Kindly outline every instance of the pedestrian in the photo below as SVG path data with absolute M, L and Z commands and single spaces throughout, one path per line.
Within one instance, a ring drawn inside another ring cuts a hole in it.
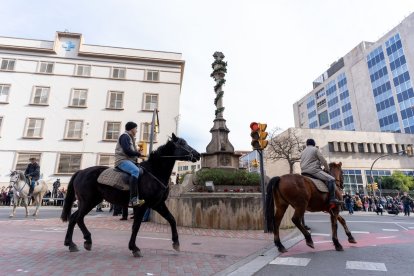
M 35 157 L 30 157 L 32 158 L 29 158 L 30 163 L 28 165 L 25 171 L 26 178 L 27 177 L 29 177 L 30 181 L 30 187 L 28 196 L 30 197 L 32 196 L 36 181 L 39 180 L 40 176 L 40 167 Z
M 407 193 L 408 192 L 404 192 L 404 194 L 401 198 L 402 204 L 403 204 L 404 216 L 410 216 L 410 206 L 413 200 L 412 199 Z
M 318 148 L 316 148 L 316 142 L 312 139 L 307 139 L 306 144 L 306 148 L 302 151 L 300 164 L 302 173 L 310 174 L 316 178 L 328 183 L 329 197 L 329 202 L 332 208 L 340 203 L 335 196 L 335 188 L 336 190 L 335 178 L 329 174 L 329 168 L 328 164 L 326 160 L 322 155 Z M 325 167 L 323 170 L 321 166 Z
M 58 190 L 60 186 L 61 185 L 60 180 L 58 177 L 57 179 L 53 184 L 52 196 L 53 198 L 57 198 L 58 192 Z
M 345 206 L 349 213 L 350 214 L 352 215 L 353 213 L 353 200 L 351 196 L 350 197 L 349 193 L 346 193 L 344 197 Z

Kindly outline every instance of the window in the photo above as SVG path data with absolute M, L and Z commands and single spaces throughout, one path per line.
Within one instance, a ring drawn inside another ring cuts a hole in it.
M 144 94 L 144 110 L 151 110 L 151 111 L 158 107 L 158 94 Z
M 59 174 L 70 174 L 74 173 L 80 169 L 81 160 L 82 158 L 82 154 L 60 154 L 58 163 L 57 172 Z
M 0 103 L 8 103 L 8 98 L 10 89 L 10 85 L 8 84 L 0 84 Z
M 358 143 L 358 152 L 363 153 L 365 152 L 364 148 L 364 144 L 362 143 Z
M 1 70 L 5 70 L 12 71 L 14 70 L 15 62 L 15 60 L 13 59 L 2 59 L 1 66 Z
M 90 76 L 91 70 L 91 66 L 89 65 L 77 65 L 76 71 L 76 75 L 79 76 Z
M 104 140 L 117 141 L 118 137 L 120 136 L 121 126 L 121 122 L 105 122 L 104 135 Z
M 123 109 L 123 96 L 124 92 L 118 91 L 109 91 L 108 96 L 107 108 L 110 109 Z
M 148 70 L 146 76 L 147 76 L 146 80 L 151 81 L 159 81 L 159 71 L 156 71 Z
M 142 123 L 141 126 L 142 139 L 141 140 L 146 142 L 150 142 L 151 124 L 152 123 Z M 155 131 L 154 134 L 153 141 L 156 142 L 157 138 L 156 133 Z
M 100 154 L 99 156 L 98 165 L 104 166 L 108 166 L 113 167 L 115 163 L 115 158 L 113 154 Z
M 41 155 L 40 153 L 26 152 L 24 153 L 17 153 L 17 161 L 15 166 L 15 170 L 19 170 L 24 171 L 26 170 L 27 166 L 30 162 L 29 159 L 34 157 L 35 158 L 36 158 L 38 164 L 40 165 L 40 159 Z
M 83 123 L 83 121 L 81 120 L 67 120 L 65 134 L 64 138 L 67 139 L 82 139 Z
M 85 89 L 74 89 L 73 88 L 70 102 L 70 106 L 73 107 L 86 107 L 87 93 L 88 91 Z
M 328 113 L 326 109 L 325 111 L 318 115 L 319 119 L 319 125 L 322 126 L 326 124 L 326 122 L 327 124 L 329 120 L 328 117 Z
M 43 128 L 44 120 L 43 118 L 28 118 L 26 122 L 26 127 L 24 135 L 25 138 L 42 138 L 42 132 Z
M 40 65 L 39 72 L 41 73 L 45 73 L 49 74 L 53 73 L 53 71 L 54 63 L 50 62 L 41 62 Z
M 40 105 L 47 105 L 48 103 L 48 99 L 50 88 L 48 87 L 35 87 L 34 94 L 32 99 L 31 104 Z
M 125 79 L 126 71 L 126 69 L 124 68 L 113 68 L 112 74 L 112 78 L 121 79 Z

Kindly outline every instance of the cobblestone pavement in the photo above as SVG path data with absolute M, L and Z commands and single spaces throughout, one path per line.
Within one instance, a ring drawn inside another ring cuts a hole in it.
M 75 227 L 74 242 L 78 244 L 80 251 L 70 253 L 63 243 L 67 225 L 56 218 L 50 219 L 9 220 L 0 222 L 1 239 L 0 256 L 1 275 L 130 275 L 212 275 L 239 264 L 255 255 L 259 255 L 264 248 L 269 248 L 273 243 L 273 235 L 264 233 L 260 231 L 243 231 L 202 229 L 178 227 L 180 238 L 181 252 L 173 251 L 171 244 L 171 233 L 169 225 L 157 224 L 148 222 L 142 223 L 137 242 L 144 256 L 140 258 L 134 258 L 128 248 L 132 220 L 122 221 L 117 217 L 103 215 L 99 216 L 89 216 L 85 218 L 85 223 L 92 234 L 93 244 L 92 251 L 87 251 L 82 247 L 83 239 L 80 230 Z M 293 230 L 281 230 L 282 238 L 288 235 Z

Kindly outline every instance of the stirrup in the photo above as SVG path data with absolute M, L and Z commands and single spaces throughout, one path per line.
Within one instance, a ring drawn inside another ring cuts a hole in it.
M 138 199 L 137 197 L 132 198 L 129 202 L 129 206 L 131 207 L 142 206 L 145 202 L 146 201 L 142 199 Z

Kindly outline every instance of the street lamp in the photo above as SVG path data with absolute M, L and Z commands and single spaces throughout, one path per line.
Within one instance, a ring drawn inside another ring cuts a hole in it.
M 375 183 L 374 182 L 374 180 L 372 172 L 373 167 L 376 162 L 377 161 L 382 158 L 388 156 L 393 155 L 391 154 L 386 154 L 380 156 L 374 160 L 371 166 L 370 171 L 371 184 Z M 407 145 L 405 150 L 400 151 L 394 154 L 406 153 L 409 157 L 411 157 L 413 156 L 413 149 L 412 145 Z M 382 195 L 382 191 L 381 193 L 382 188 L 381 183 L 383 181 L 379 181 L 380 187 L 380 198 Z M 373 194 L 375 197 L 375 190 L 373 190 Z

